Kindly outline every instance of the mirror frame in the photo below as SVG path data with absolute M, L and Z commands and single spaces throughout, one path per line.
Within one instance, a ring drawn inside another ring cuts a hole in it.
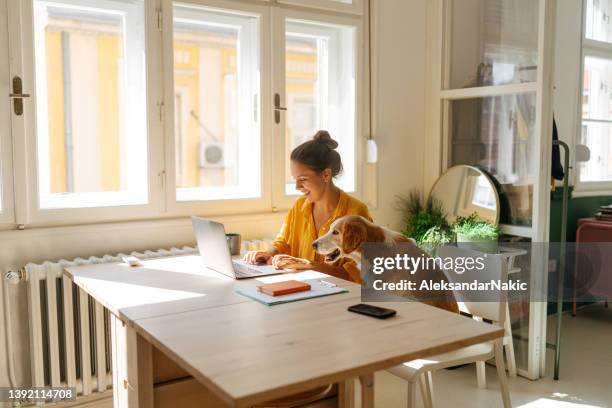
M 476 171 L 481 174 L 485 176 L 493 188 L 495 194 L 496 200 L 496 215 L 494 225 L 499 225 L 500 213 L 501 210 L 500 205 L 500 197 L 498 189 L 496 187 L 495 183 L 492 179 L 486 172 L 479 168 L 475 166 L 469 165 L 456 165 L 446 169 L 436 180 L 430 189 L 427 198 L 428 202 L 431 197 L 436 186 L 445 175 L 454 169 L 459 168 L 468 168 Z

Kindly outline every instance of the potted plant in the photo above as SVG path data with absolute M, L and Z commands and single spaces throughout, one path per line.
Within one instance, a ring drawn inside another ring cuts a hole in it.
M 415 239 L 417 244 L 421 244 L 425 236 L 433 227 L 439 228 L 428 235 L 428 239 L 433 239 L 436 234 L 449 231 L 449 225 L 443 210 L 442 202 L 430 197 L 424 205 L 422 204 L 419 192 L 415 190 L 411 192 L 407 198 L 402 197 L 398 197 L 399 207 L 404 213 L 405 229 L 401 232 L 406 236 Z
M 419 246 L 421 249 L 431 256 L 434 256 L 436 250 L 438 246 L 451 243 L 453 241 L 453 237 L 450 229 L 438 226 L 434 226 L 429 229 L 423 236 Z
M 500 232 L 499 227 L 479 218 L 477 214 L 473 213 L 472 215 L 465 217 L 458 217 L 451 227 L 452 232 L 455 234 L 458 245 L 472 249 L 475 249 L 484 252 L 493 253 L 498 252 L 498 240 Z

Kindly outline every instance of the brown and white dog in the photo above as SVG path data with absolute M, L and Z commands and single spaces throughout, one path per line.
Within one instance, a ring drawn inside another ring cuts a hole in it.
M 395 231 L 376 225 L 365 218 L 357 215 L 349 215 L 338 218 L 331 224 L 328 232 L 316 240 L 312 244 L 313 248 L 320 254 L 324 255 L 326 263 L 333 263 L 337 260 L 342 257 L 351 259 L 355 261 L 360 268 L 361 264 L 361 245 L 366 242 L 381 242 L 385 243 L 404 242 L 412 242 L 416 248 L 415 240 Z
M 311 243 L 313 247 L 319 254 L 325 255 L 325 263 L 333 263 L 343 257 L 355 261 L 359 269 L 361 269 L 362 251 L 362 245 L 367 242 L 376 243 L 405 243 L 400 247 L 412 257 L 421 257 L 426 255 L 416 244 L 415 240 L 395 231 L 376 225 L 365 218 L 357 215 L 347 215 L 336 220 L 332 223 L 327 233 Z M 428 304 L 458 313 L 458 307 L 453 294 L 447 291 L 428 292 L 411 291 L 403 294 Z M 442 270 L 435 268 L 426 270 L 417 271 L 414 277 L 437 281 L 447 281 Z M 387 279 L 400 279 L 405 276 L 405 272 L 392 271 L 387 275 Z

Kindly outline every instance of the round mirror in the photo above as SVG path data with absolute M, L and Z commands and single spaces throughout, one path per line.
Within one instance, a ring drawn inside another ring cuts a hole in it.
M 489 176 L 475 166 L 459 165 L 450 168 L 438 178 L 431 190 L 430 197 L 441 204 L 448 221 L 452 223 L 460 216 L 467 217 L 474 213 L 480 218 L 496 225 L 499 220 L 500 207 L 498 192 Z

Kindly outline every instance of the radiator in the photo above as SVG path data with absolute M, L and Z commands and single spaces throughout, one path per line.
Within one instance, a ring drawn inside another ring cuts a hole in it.
M 112 387 L 110 320 L 108 312 L 103 306 L 95 301 L 63 274 L 64 267 L 78 265 L 117 262 L 127 254 L 118 254 L 114 256 L 107 255 L 102 257 L 78 258 L 71 261 L 63 260 L 38 264 L 30 263 L 25 266 L 22 278 L 27 281 L 32 386 L 60 386 L 75 387 L 79 397 L 106 391 Z M 197 249 L 190 247 L 130 253 L 130 255 L 143 259 L 190 254 L 196 253 Z M 245 251 L 271 248 L 271 240 L 242 241 L 241 249 Z
M 86 259 L 78 258 L 71 261 L 45 262 L 41 264 L 28 263 L 25 267 L 28 298 L 31 370 L 33 386 L 62 386 L 75 387 L 78 395 L 86 395 L 107 390 L 112 385 L 111 370 L 111 361 L 110 324 L 108 312 L 63 274 L 64 267 L 68 266 L 99 263 L 118 262 L 125 253 L 114 256 L 92 257 Z M 194 248 L 185 247 L 181 249 L 135 252 L 131 254 L 141 259 L 195 253 Z

